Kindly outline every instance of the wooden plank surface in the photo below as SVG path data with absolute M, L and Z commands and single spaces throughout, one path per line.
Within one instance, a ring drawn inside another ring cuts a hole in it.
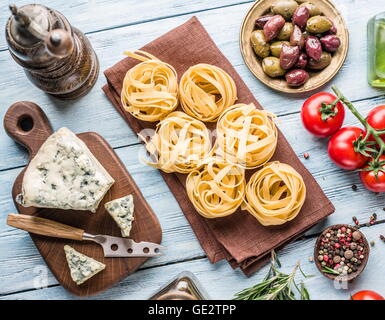
M 149 1 L 130 1 L 130 7 L 124 0 L 66 1 L 42 1 L 62 11 L 72 23 L 87 33 L 101 61 L 102 70 L 121 59 L 123 50 L 133 50 L 185 21 L 195 13 L 218 45 L 265 108 L 280 115 L 278 124 L 305 165 L 315 177 L 336 207 L 336 212 L 321 225 L 311 230 L 310 234 L 316 234 L 324 226 L 336 223 L 349 223 L 354 214 L 363 222 L 373 211 L 384 217 L 385 196 L 373 194 L 363 189 L 356 173 L 340 170 L 329 162 L 326 151 L 326 141 L 312 137 L 306 133 L 300 122 L 299 111 L 305 97 L 294 97 L 276 93 L 259 83 L 243 64 L 238 45 L 238 33 L 243 16 L 251 5 L 250 1 L 212 1 L 160 0 L 150 11 Z M 182 212 L 158 172 L 140 162 L 138 156 L 143 149 L 131 131 L 109 103 L 100 89 L 105 80 L 102 74 L 94 89 L 86 96 L 74 102 L 61 102 L 42 93 L 27 81 L 21 68 L 12 61 L 1 36 L 0 51 L 1 118 L 9 105 L 18 100 L 32 100 L 44 108 L 55 130 L 64 125 L 76 132 L 95 131 L 103 135 L 116 150 L 161 222 L 163 233 L 163 244 L 169 248 L 167 255 L 148 261 L 140 271 L 97 298 L 114 299 L 133 299 L 148 298 L 155 290 L 182 270 L 189 270 L 195 273 L 213 298 L 231 298 L 235 292 L 256 282 L 264 276 L 266 268 L 249 278 L 230 268 L 226 262 L 212 265 L 207 260 Z M 28 235 L 5 225 L 6 213 L 15 211 L 10 194 L 11 187 L 15 178 L 27 161 L 27 153 L 9 138 L 1 127 L 0 132 L 0 255 L 0 298 L 5 299 L 70 299 L 74 298 L 58 285 L 52 275 L 48 272 L 48 288 L 35 290 L 36 278 L 42 270 L 44 264 Z M 383 3 L 375 0 L 337 0 L 336 5 L 347 21 L 351 38 L 351 43 L 348 58 L 342 70 L 332 82 L 353 100 L 358 100 L 356 105 L 364 114 L 373 107 L 385 103 L 383 92 L 369 87 L 366 82 L 366 21 L 376 13 L 383 11 Z M 315 237 L 297 241 L 280 253 L 282 262 L 288 272 L 298 260 L 302 261 L 305 271 L 317 275 L 306 282 L 313 299 L 346 299 L 353 290 L 370 289 L 385 293 L 385 283 L 378 280 L 377 276 L 382 270 L 380 261 L 385 255 L 385 245 L 377 240 L 380 233 L 385 233 L 384 227 L 380 225 L 363 231 L 368 236 L 368 240 L 376 240 L 366 271 L 357 281 L 346 290 L 334 290 L 332 282 L 320 275 L 313 264 L 306 261 L 312 254 Z M 8 15 L 3 8 L 6 4 L 1 3 L 0 27 L 3 28 Z M 357 124 L 356 120 L 349 115 L 346 124 Z M 302 159 L 305 151 L 311 155 L 308 160 Z M 359 188 L 356 192 L 351 189 L 352 184 L 357 184 Z
M 216 299 L 232 299 L 235 293 L 262 280 L 268 270 L 267 266 L 248 279 L 239 270 L 235 271 L 224 261 L 213 265 L 205 259 L 193 259 L 184 262 L 140 270 L 108 291 L 93 298 L 98 299 L 148 299 L 154 292 L 179 273 L 187 270 L 193 272 L 201 282 L 211 298 Z M 369 288 L 378 292 L 383 292 L 384 288 L 382 281 L 378 281 L 378 273 L 372 271 L 380 265 L 385 252 L 385 247 L 384 243 L 378 243 L 371 249 L 372 253 L 367 266 L 367 270 L 355 281 L 344 288 L 340 288 L 337 284 L 321 275 L 316 269 L 315 264 L 308 261 L 309 254 L 313 249 L 315 239 L 309 239 L 304 241 L 293 243 L 283 250 L 280 259 L 283 265 L 282 271 L 290 272 L 299 260 L 303 271 L 308 275 L 314 276 L 305 280 L 299 273 L 297 279 L 304 280 L 312 299 L 335 299 L 344 300 L 349 299 L 350 295 L 356 291 Z M 0 299 L 33 299 L 37 297 L 41 299 L 71 299 L 75 298 L 59 286 L 53 284 L 51 287 L 37 291 L 28 291 L 8 295 Z M 376 236 L 377 230 L 371 229 L 366 234 L 369 239 Z M 300 244 L 302 250 L 297 250 Z
M 13 62 L 8 52 L 0 52 L 0 65 L 7 66 L 0 71 L 0 83 L 2 87 L 7 88 L 2 99 L 2 108 L 0 112 L 0 118 L 4 114 L 7 106 L 20 99 L 27 99 L 35 102 L 41 106 L 47 114 L 54 127 L 67 126 L 73 125 L 73 119 L 76 119 L 76 128 L 79 132 L 94 131 L 98 132 L 114 147 L 126 146 L 138 142 L 137 138 L 125 124 L 108 101 L 100 88 L 106 82 L 102 73 L 92 91 L 86 96 L 73 102 L 63 102 L 42 93 L 26 81 L 25 74 L 18 65 Z M 200 12 L 196 14 L 222 51 L 234 66 L 259 101 L 266 109 L 279 115 L 298 112 L 304 98 L 310 94 L 300 97 L 281 94 L 266 87 L 254 77 L 244 64 L 239 50 L 238 37 L 241 21 L 251 4 L 243 4 L 235 6 Z M 351 11 L 350 0 L 339 0 L 338 7 L 346 18 L 351 36 L 350 47 L 347 60 L 341 70 L 332 83 L 337 85 L 343 90 L 349 92 L 349 96 L 353 101 L 381 95 L 383 92 L 369 87 L 366 82 L 366 19 L 382 9 L 381 3 L 373 0 L 369 0 L 370 6 L 364 1 L 354 1 L 356 10 L 363 14 L 353 15 Z M 192 14 L 188 14 L 159 21 L 154 21 L 91 34 L 89 37 L 99 57 L 102 71 L 123 58 L 122 51 L 127 50 L 135 50 L 160 35 L 186 21 Z M 6 135 L 1 127 L 0 132 L 0 145 L 5 147 L 0 148 L 0 170 L 27 164 L 25 154 Z M 105 125 L 99 126 L 99 119 L 104 119 Z
M 254 1 L 248 0 L 241 1 L 237 0 L 159 0 L 155 1 L 125 0 L 89 0 L 85 1 L 77 0 L 40 0 L 38 3 L 55 9 L 64 14 L 72 25 L 80 29 L 87 34 L 105 30 L 138 24 L 149 21 L 156 21 L 189 13 L 198 13 L 207 10 L 229 6 L 242 3 L 251 3 Z M 8 7 L 9 4 L 15 4 L 20 7 L 26 4 L 34 3 L 29 0 L 18 0 L 16 1 L 1 1 L 0 8 L 0 27 L 3 31 L 10 14 Z M 6 49 L 7 45 L 4 37 L 0 38 L 0 51 Z
M 116 150 L 139 187 L 159 218 L 164 232 L 164 240 L 163 244 L 169 248 L 166 256 L 148 261 L 143 267 L 151 267 L 193 259 L 198 259 L 204 255 L 188 224 L 174 199 L 157 171 L 139 162 L 138 157 L 140 146 L 137 145 Z M 34 270 L 42 262 L 28 235 L 21 231 L 4 226 L 4 222 L 0 220 L 1 227 L 0 236 L 2 240 L 1 247 L 5 249 L 0 251 L 0 282 L 5 284 L 0 290 L 0 295 L 33 288 Z M 320 173 L 315 177 L 326 192 L 327 196 L 331 198 L 337 209 L 335 214 L 328 218 L 325 224 L 344 223 L 350 223 L 352 215 L 356 215 L 361 221 L 365 221 L 372 212 L 377 212 L 379 216 L 384 215 L 381 204 L 385 203 L 383 195 L 376 196 L 371 193 L 364 191 L 357 194 L 351 188 L 351 183 L 358 183 L 358 179 L 352 174 L 348 175 L 341 170 L 331 170 L 331 173 Z M 294 253 L 287 255 L 284 251 L 281 255 L 289 263 L 301 253 L 307 258 L 312 255 L 312 247 L 304 247 L 301 240 L 294 245 Z M 12 206 L 7 199 L 7 195 L 0 194 L 0 205 L 8 212 L 13 211 Z M 370 229 L 369 240 L 376 239 L 383 228 L 378 226 Z M 303 161 L 309 167 L 319 160 L 313 151 L 310 151 L 311 157 Z M 2 175 L 7 174 L 6 180 L 12 180 L 20 168 L 1 173 Z M 48 284 L 56 284 L 55 280 L 50 276 Z M 242 283 L 246 284 L 252 281 L 245 278 Z M 372 271 L 382 266 L 372 265 Z M 339 182 L 336 189 L 335 182 L 337 178 Z M 378 242 L 377 246 L 381 249 L 382 243 Z M 211 265 L 206 259 L 203 264 Z M 329 171 L 329 165 L 324 170 Z M 365 208 L 360 204 L 365 202 Z M 315 266 L 312 273 L 316 273 Z M 232 270 L 228 265 L 228 270 Z

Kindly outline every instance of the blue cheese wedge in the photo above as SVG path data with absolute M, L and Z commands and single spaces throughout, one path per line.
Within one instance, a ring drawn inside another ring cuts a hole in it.
M 134 210 L 133 195 L 128 195 L 121 198 L 113 200 L 109 202 L 105 203 L 105 208 L 113 218 L 120 228 L 123 237 L 129 237 L 132 226 L 134 219 Z
M 22 185 L 22 190 L 21 194 L 17 196 L 17 202 L 26 207 L 56 208 L 63 209 L 96 211 L 100 202 L 115 181 L 113 179 L 94 156 L 83 141 L 67 128 L 61 128 L 47 139 L 31 162 L 25 172 Z
M 64 249 L 66 257 L 70 271 L 71 277 L 76 284 L 79 285 L 83 283 L 101 271 L 105 269 L 106 266 L 102 263 L 95 260 L 77 251 L 73 248 L 67 245 L 63 247 Z

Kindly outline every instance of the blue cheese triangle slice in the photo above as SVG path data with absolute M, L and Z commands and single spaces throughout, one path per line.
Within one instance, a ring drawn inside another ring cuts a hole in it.
M 132 226 L 134 219 L 134 204 L 132 195 L 128 195 L 121 198 L 116 199 L 109 202 L 105 203 L 105 207 L 106 209 L 115 221 L 120 228 L 123 237 L 129 237 Z
M 64 249 L 66 257 L 70 271 L 71 277 L 76 284 L 79 285 L 83 283 L 101 271 L 105 269 L 106 266 L 102 263 L 77 251 L 73 248 L 67 245 L 63 247 Z
M 113 179 L 94 156 L 83 141 L 67 128 L 62 128 L 51 135 L 43 144 L 34 158 L 33 158 L 25 172 L 22 185 L 22 193 L 16 198 L 17 202 L 26 207 L 57 208 L 61 209 L 84 210 L 95 212 L 100 202 L 115 181 Z

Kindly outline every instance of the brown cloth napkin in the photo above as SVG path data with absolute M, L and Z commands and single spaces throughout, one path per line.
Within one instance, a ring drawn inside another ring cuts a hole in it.
M 215 263 L 223 259 L 227 259 L 233 268 L 240 267 L 246 275 L 253 273 L 269 258 L 269 254 L 272 249 L 278 249 L 297 238 L 312 226 L 335 211 L 334 207 L 312 176 L 299 160 L 282 133 L 280 131 L 278 141 L 278 146 L 272 160 L 277 160 L 291 165 L 303 176 L 307 189 L 307 198 L 299 215 L 292 221 L 278 227 L 264 227 L 250 214 L 241 210 L 228 217 L 216 219 L 205 219 L 197 213 L 189 200 L 185 190 L 185 175 L 161 173 L 192 227 L 197 237 L 211 262 Z M 230 63 L 217 47 L 197 18 L 193 17 L 185 23 L 146 45 L 141 49 L 154 55 L 161 60 L 170 64 L 176 69 L 179 79 L 190 66 L 200 63 L 205 63 L 219 66 L 229 73 L 236 83 L 238 95 L 237 103 L 254 103 L 257 108 L 262 108 Z M 145 128 L 154 128 L 155 124 L 138 120 L 125 111 L 120 102 L 120 95 L 123 79 L 127 71 L 140 61 L 127 57 L 104 72 L 108 82 L 102 89 L 125 120 L 136 133 Z M 248 176 L 255 171 L 249 170 Z

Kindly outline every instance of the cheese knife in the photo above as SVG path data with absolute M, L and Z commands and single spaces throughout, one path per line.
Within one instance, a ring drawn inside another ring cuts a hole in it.
M 82 241 L 93 241 L 101 245 L 103 249 L 105 257 L 151 257 L 163 255 L 160 250 L 166 249 L 167 248 L 156 243 L 141 241 L 143 242 L 136 242 L 132 239 L 103 235 L 93 235 L 85 232 L 84 230 L 70 226 L 44 218 L 34 216 L 19 214 L 14 214 L 10 213 L 7 218 L 7 225 L 36 234 L 50 237 L 68 239 Z

